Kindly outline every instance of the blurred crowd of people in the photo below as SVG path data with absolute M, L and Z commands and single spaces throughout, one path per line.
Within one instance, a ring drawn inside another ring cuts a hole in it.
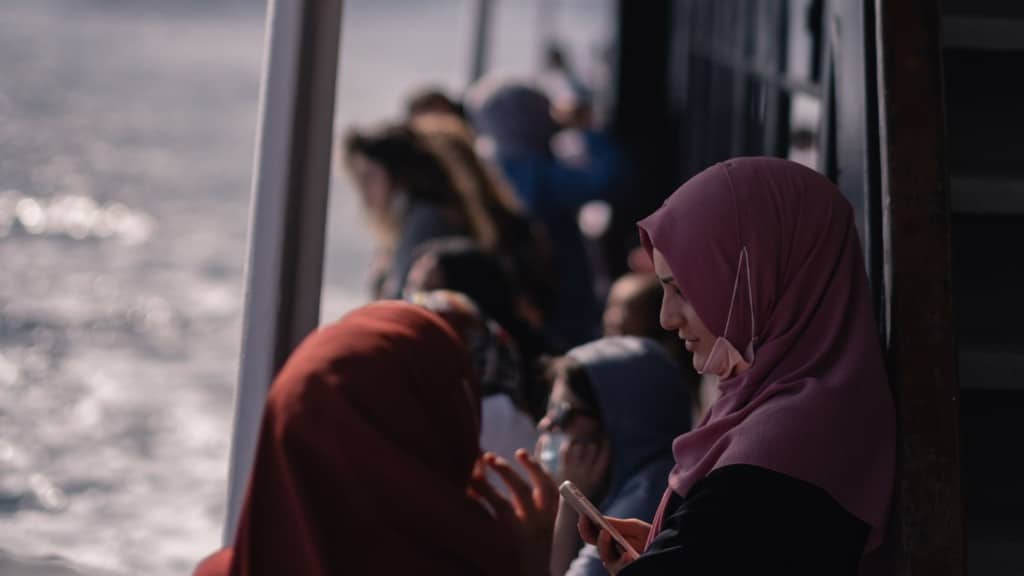
M 375 301 L 312 335 L 295 351 L 271 389 L 236 545 L 205 560 L 196 574 L 541 574 L 674 573 L 672 565 L 710 574 L 711 557 L 730 556 L 728 529 L 772 572 L 794 559 L 777 553 L 798 540 L 811 548 L 791 573 L 854 573 L 862 551 L 880 522 L 877 512 L 885 494 L 852 489 L 837 468 L 865 470 L 876 486 L 892 471 L 863 451 L 839 450 L 836 455 L 790 454 L 777 447 L 842 406 L 864 407 L 853 414 L 886 414 L 882 399 L 847 399 L 838 384 L 824 400 L 807 380 L 832 378 L 846 353 L 827 352 L 836 334 L 867 339 L 864 326 L 838 330 L 861 315 L 800 313 L 783 286 L 794 285 L 799 296 L 829 302 L 836 288 L 821 279 L 841 272 L 858 281 L 864 268 L 837 268 L 833 262 L 858 262 L 841 225 L 801 236 L 783 218 L 793 211 L 853 226 L 840 194 L 821 176 L 788 162 L 742 159 L 714 167 L 678 190 L 659 212 L 640 224 L 644 243 L 629 274 L 603 279 L 594 271 L 621 268 L 596 262 L 577 221 L 582 206 L 595 200 L 616 204 L 629 170 L 615 142 L 595 125 L 589 92 L 567 76 L 553 91 L 542 83 L 490 76 L 470 88 L 460 100 L 434 88 L 411 96 L 404 119 L 343 135 L 338 151 L 374 229 L 376 254 L 370 290 Z M 558 495 L 556 486 L 569 479 L 612 521 L 645 561 L 630 556 Z M 885 385 L 876 342 L 857 349 L 861 377 Z M 790 264 L 752 266 L 787 253 L 823 273 L 780 277 Z M 737 245 L 737 239 L 770 224 L 788 232 Z M 742 209 L 746 202 L 779 222 L 724 215 Z M 824 446 L 846 448 L 847 435 L 819 432 Z M 844 291 L 842 306 L 867 300 L 865 291 Z M 744 376 L 716 408 L 720 384 Z M 760 417 L 783 409 L 797 414 L 784 422 Z M 744 562 L 744 548 L 721 567 Z M 780 305 L 756 299 L 777 291 Z M 883 424 L 874 445 L 887 446 Z M 807 349 L 799 363 L 786 354 Z

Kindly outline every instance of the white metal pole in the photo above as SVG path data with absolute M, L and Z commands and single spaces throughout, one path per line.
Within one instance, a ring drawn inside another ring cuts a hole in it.
M 318 325 L 324 246 L 325 217 L 329 183 L 336 75 L 339 47 L 342 0 L 269 0 L 250 218 L 241 360 L 236 396 L 224 542 L 229 546 L 233 540 L 253 460 L 265 399 L 272 380 L 293 348 Z
M 472 84 L 481 78 L 487 71 L 490 56 L 491 40 L 491 26 L 493 7 L 493 0 L 476 0 L 474 4 L 473 31 L 473 40 L 468 84 Z

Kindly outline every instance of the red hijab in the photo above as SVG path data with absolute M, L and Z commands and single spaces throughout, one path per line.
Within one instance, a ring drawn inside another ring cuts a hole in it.
M 230 575 L 273 574 L 508 574 L 514 565 L 509 546 L 485 508 L 467 494 L 468 481 L 479 452 L 480 405 L 467 354 L 454 332 L 437 316 L 421 308 L 397 301 L 366 306 L 309 336 L 292 355 L 271 388 L 263 418 L 257 453 L 230 564 Z M 224 574 L 225 553 L 210 557 L 196 572 L 211 576 Z
M 683 496 L 713 469 L 733 464 L 750 464 L 773 470 L 821 487 L 850 513 L 872 526 L 868 547 L 880 543 L 895 478 L 895 414 L 884 368 L 852 206 L 825 176 L 793 162 L 771 158 L 738 158 L 715 165 L 685 183 L 655 213 L 639 223 L 643 243 L 649 254 L 655 246 L 664 256 L 681 291 L 710 330 L 744 353 L 749 369 L 720 381 L 721 395 L 697 429 L 677 438 L 672 445 L 676 463 L 668 481 L 672 490 Z M 748 267 L 739 258 L 745 247 Z

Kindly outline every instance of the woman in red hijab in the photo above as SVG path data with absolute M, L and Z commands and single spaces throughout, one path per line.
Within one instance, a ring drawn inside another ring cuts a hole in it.
M 242 575 L 424 574 L 511 575 L 546 569 L 547 558 L 543 543 L 557 507 L 555 486 L 524 453 L 518 457 L 535 485 L 525 484 L 504 461 L 489 454 L 484 461 L 509 482 L 513 499 L 505 501 L 483 480 L 479 457 L 480 401 L 465 348 L 451 328 L 437 316 L 421 308 L 397 301 L 366 306 L 309 336 L 292 355 L 271 387 L 263 418 L 257 454 L 233 549 L 222 551 L 205 560 L 195 573 L 202 576 Z
M 625 575 L 660 574 L 857 574 L 863 554 L 881 543 L 893 484 L 895 459 L 895 421 L 852 208 L 836 187 L 822 175 L 796 163 L 772 158 L 737 158 L 713 166 L 685 183 L 653 214 L 639 223 L 642 242 L 664 287 L 660 323 L 683 339 L 698 372 L 717 375 L 721 395 L 697 428 L 673 440 L 675 464 L 653 526 L 636 520 L 611 520 L 643 553 L 637 558 L 627 557 L 590 522 L 579 523 L 585 541 L 597 542 L 607 568 Z

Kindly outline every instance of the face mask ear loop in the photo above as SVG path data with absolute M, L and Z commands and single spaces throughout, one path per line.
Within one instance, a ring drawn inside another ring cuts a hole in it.
M 699 375 L 704 375 L 708 366 L 713 358 L 721 339 L 716 337 L 715 342 L 704 363 L 701 369 L 697 371 Z
M 745 266 L 748 288 L 748 298 L 750 307 L 751 321 L 751 344 L 756 343 L 758 339 L 757 334 L 756 323 L 752 285 L 752 281 L 749 262 L 749 253 L 745 245 L 741 252 L 741 257 Z
M 714 356 L 721 338 L 727 338 L 728 330 L 731 323 L 731 317 L 733 312 L 735 300 L 737 294 L 741 270 L 738 265 L 730 301 L 729 311 L 728 309 L 726 324 L 722 335 L 716 339 L 711 351 L 709 353 L 701 370 L 698 371 L 699 374 L 703 375 Z M 743 262 L 747 251 L 745 245 L 740 252 L 740 262 Z M 749 263 L 747 263 L 748 277 L 748 290 L 750 290 L 749 277 Z M 753 310 L 751 307 L 752 313 L 753 317 Z
M 731 323 L 731 319 L 737 294 L 740 277 L 740 270 L 738 266 L 730 302 L 729 310 L 727 316 L 725 327 L 721 337 L 728 338 L 728 330 Z M 744 247 L 741 252 L 740 259 L 742 262 L 747 249 Z M 749 271 L 748 276 L 749 278 Z

